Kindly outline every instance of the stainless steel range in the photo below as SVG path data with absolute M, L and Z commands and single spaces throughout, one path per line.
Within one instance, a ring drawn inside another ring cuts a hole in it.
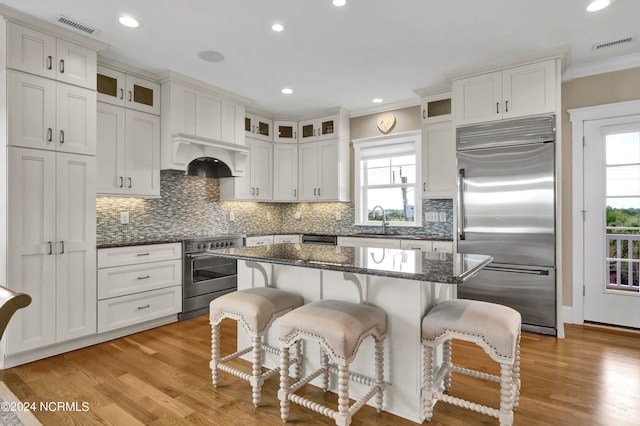
M 179 316 L 179 321 L 208 313 L 211 300 L 237 289 L 237 261 L 209 255 L 205 252 L 210 249 L 230 247 L 240 247 L 244 245 L 245 235 L 224 235 L 225 236 L 195 238 L 183 241 L 183 311 Z

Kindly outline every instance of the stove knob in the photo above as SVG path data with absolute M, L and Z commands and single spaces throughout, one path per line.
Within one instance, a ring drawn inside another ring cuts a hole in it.
M 234 244 L 234 243 L 232 240 L 230 243 L 229 241 L 229 246 L 233 246 Z
M 199 244 L 198 243 L 197 248 L 201 250 L 204 249 L 204 244 Z
M 215 245 L 218 249 L 220 246 L 220 242 L 216 242 Z

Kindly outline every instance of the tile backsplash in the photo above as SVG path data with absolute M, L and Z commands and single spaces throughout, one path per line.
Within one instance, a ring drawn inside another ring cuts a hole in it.
M 378 229 L 353 225 L 355 215 L 353 203 L 270 203 L 219 201 L 219 181 L 217 179 L 161 173 L 161 198 L 150 199 L 123 197 L 97 197 L 97 241 L 130 240 L 160 237 L 189 237 L 216 234 L 231 234 L 235 233 L 256 234 L 298 233 L 308 232 L 330 234 L 344 234 L 374 231 Z M 404 228 L 397 233 L 445 237 L 452 236 L 453 200 L 423 200 L 423 216 L 426 211 L 446 212 L 447 218 L 445 222 L 423 222 L 423 228 Z M 120 212 L 129 212 L 129 224 L 120 224 Z M 340 212 L 341 220 L 336 220 L 336 212 Z M 300 212 L 300 219 L 295 218 L 296 212 Z M 234 221 L 229 219 L 233 211 Z

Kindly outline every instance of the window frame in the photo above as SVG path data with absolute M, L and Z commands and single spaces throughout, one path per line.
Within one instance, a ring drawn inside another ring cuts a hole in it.
M 352 141 L 354 152 L 353 162 L 354 178 L 354 192 L 355 226 L 366 226 L 370 227 L 381 226 L 382 220 L 368 220 L 366 189 L 411 187 L 414 191 L 414 220 L 410 222 L 389 221 L 388 227 L 422 227 L 422 199 L 421 195 L 422 159 L 421 151 L 422 147 L 422 135 L 420 130 L 358 139 Z M 395 145 L 403 145 L 403 148 L 411 144 L 414 149 L 405 151 L 402 155 L 415 155 L 415 182 L 411 184 L 401 184 L 370 185 L 364 186 L 361 166 L 363 150 L 377 149 L 381 150 L 381 155 L 374 155 L 368 158 L 390 158 L 397 155 L 384 155 L 384 150 L 389 150 Z

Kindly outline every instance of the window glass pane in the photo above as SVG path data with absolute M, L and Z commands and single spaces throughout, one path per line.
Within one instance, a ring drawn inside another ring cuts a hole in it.
M 607 227 L 625 228 L 632 227 L 640 227 L 640 198 L 607 198 L 606 219 Z M 610 228 L 609 233 L 630 233 L 626 230 L 611 230 Z
M 404 188 L 393 188 L 367 189 L 367 212 L 368 220 L 381 220 L 381 212 L 376 208 L 375 217 L 371 214 L 374 206 L 379 205 L 384 208 L 389 222 L 411 222 L 414 220 L 415 196 L 415 191 L 414 187 L 408 187 Z
M 415 165 L 416 161 L 415 160 L 415 155 L 409 155 L 411 156 L 393 157 L 391 159 L 391 165 L 394 166 Z
M 369 168 L 367 171 L 367 185 L 382 185 L 391 183 L 390 176 L 390 169 L 387 167 L 383 168 Z
M 388 158 L 380 158 L 376 159 L 368 159 L 366 162 L 366 167 L 372 168 L 375 167 L 389 167 L 390 165 L 390 159 Z
M 640 132 L 632 132 L 628 133 L 624 133 L 607 135 L 605 140 L 606 150 L 606 164 L 608 165 L 627 164 L 640 163 Z
M 606 192 L 607 196 L 621 196 L 640 195 L 640 165 L 634 165 L 632 166 L 625 166 L 607 167 L 606 172 Z
M 416 179 L 415 178 L 415 164 L 410 166 L 399 166 L 393 167 L 391 173 L 391 177 L 392 183 L 396 184 L 409 183 L 415 183 Z

